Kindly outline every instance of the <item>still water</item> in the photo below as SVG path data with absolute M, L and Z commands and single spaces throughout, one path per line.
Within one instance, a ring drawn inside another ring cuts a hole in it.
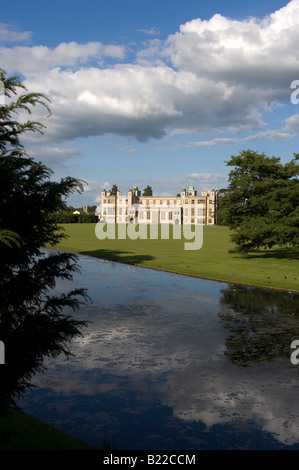
M 74 287 L 86 287 L 93 303 L 75 312 L 76 317 L 92 322 L 83 331 L 84 337 L 76 339 L 70 346 L 74 356 L 67 360 L 64 355 L 47 363 L 47 370 L 33 379 L 40 389 L 27 393 L 19 403 L 23 410 L 88 443 L 101 447 L 105 440 L 118 449 L 171 450 L 230 449 L 299 449 L 299 368 L 290 361 L 292 340 L 299 339 L 299 295 L 231 285 L 140 268 L 79 255 L 81 275 L 75 275 L 73 283 L 60 282 L 57 291 L 62 292 Z

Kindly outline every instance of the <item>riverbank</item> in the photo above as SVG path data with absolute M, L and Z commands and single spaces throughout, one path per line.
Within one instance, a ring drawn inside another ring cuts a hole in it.
M 9 414 L 6 418 L 1 417 L 0 422 L 0 435 L 3 437 L 0 440 L 0 451 L 7 450 L 13 451 L 18 450 L 100 450 L 92 446 L 64 433 L 34 417 L 12 408 Z M 5 437 L 10 432 L 10 439 L 6 439 L 2 433 L 5 433 Z
M 189 242 L 182 235 L 181 239 L 173 239 L 171 229 L 168 239 L 140 239 L 132 240 L 131 238 L 119 239 L 117 233 L 115 239 L 109 239 L 99 240 L 95 234 L 95 224 L 62 224 L 67 238 L 61 241 L 55 248 L 118 262 L 181 274 L 224 282 L 299 292 L 299 249 L 278 249 L 266 250 L 247 256 L 232 253 L 234 246 L 230 240 L 230 231 L 225 227 L 203 227 L 203 244 L 200 250 L 184 250 L 184 244 Z

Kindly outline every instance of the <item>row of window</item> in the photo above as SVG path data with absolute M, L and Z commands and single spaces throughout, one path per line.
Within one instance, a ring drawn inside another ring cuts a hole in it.
M 186 199 L 187 200 L 166 200 L 166 205 L 177 205 L 178 202 L 180 206 L 182 204 L 180 203 L 187 204 L 193 204 L 197 203 L 198 204 L 204 204 L 205 201 L 201 199 L 194 200 L 193 198 L 190 202 L 190 200 Z M 146 199 L 148 200 L 143 200 L 142 199 L 141 204 L 146 205 L 156 205 L 161 205 L 165 204 L 165 200 L 159 199 L 161 200 L 152 199 L 150 200 Z M 103 199 L 103 204 L 115 204 L 115 200 L 107 199 Z M 128 199 L 120 199 L 117 201 L 118 205 L 128 204 Z M 213 200 L 209 200 L 207 204 L 212 205 L 213 204 Z
M 193 217 L 197 216 L 198 217 L 202 216 L 205 217 L 206 213 L 205 209 L 201 210 L 202 209 L 197 209 L 197 211 L 193 209 L 192 208 L 190 212 L 188 208 L 185 208 L 184 213 L 185 218 L 189 216 Z M 131 210 L 127 211 L 122 209 L 123 208 L 119 208 L 118 211 L 118 215 L 120 216 L 125 215 L 129 215 L 135 217 L 135 214 L 136 216 L 135 210 Z M 114 216 L 116 211 L 112 208 L 108 208 L 108 210 L 104 209 L 103 210 L 103 215 Z M 139 214 L 140 219 L 144 218 L 145 213 L 147 214 L 147 219 L 150 219 L 150 215 L 151 213 L 150 211 L 144 212 L 145 211 L 140 211 Z M 165 216 L 166 212 L 161 212 L 161 220 L 165 220 Z M 209 209 L 208 214 L 209 218 L 213 216 L 213 211 Z M 174 215 L 176 216 L 180 216 L 180 211 L 174 211 Z M 169 216 L 169 220 L 172 220 L 172 216 L 173 212 L 168 212 Z

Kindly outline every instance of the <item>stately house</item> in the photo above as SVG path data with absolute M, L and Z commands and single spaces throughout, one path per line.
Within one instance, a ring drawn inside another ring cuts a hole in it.
M 110 191 L 103 190 L 101 193 L 101 202 L 98 207 L 97 211 L 100 221 L 108 223 L 128 224 L 129 223 L 163 224 L 188 225 L 215 225 L 217 222 L 217 191 L 205 191 L 198 195 L 192 184 L 188 189 L 183 189 L 180 196 L 143 196 L 136 185 L 128 191 L 127 195 L 123 195 L 118 190 L 116 196 L 112 195 Z

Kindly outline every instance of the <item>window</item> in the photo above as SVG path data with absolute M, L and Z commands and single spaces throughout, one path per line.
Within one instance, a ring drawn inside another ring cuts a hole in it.
M 150 211 L 148 211 L 147 214 L 147 220 L 150 220 Z
M 144 213 L 142 212 L 139 213 L 139 218 L 142 220 L 144 217 Z
M 188 208 L 185 208 L 184 215 L 187 216 L 188 216 Z
M 161 220 L 165 220 L 165 212 L 161 212 Z
M 169 212 L 169 220 L 173 220 L 173 212 Z
M 108 215 L 114 215 L 114 209 L 112 208 L 108 208 Z
M 122 215 L 122 208 L 119 208 L 119 215 Z

